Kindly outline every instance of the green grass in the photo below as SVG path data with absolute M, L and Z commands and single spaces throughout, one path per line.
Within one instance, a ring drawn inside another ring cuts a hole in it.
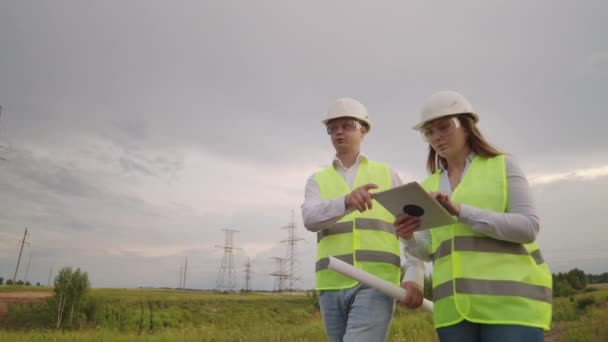
M 38 304 L 11 305 L 8 318 L 0 323 L 0 341 L 255 341 L 314 341 L 325 340 L 322 322 L 316 307 L 316 297 L 302 295 L 296 296 L 265 293 L 227 294 L 207 292 L 163 290 L 92 289 L 86 302 L 80 324 L 75 324 L 73 329 L 59 330 L 52 329 L 54 316 L 46 305 Z M 559 335 L 559 341 L 591 341 L 608 340 L 608 288 L 598 287 L 597 291 L 578 294 L 572 297 L 556 298 L 554 302 L 554 333 Z M 430 314 L 398 307 L 389 333 L 389 341 L 438 341 Z
M 582 293 L 570 297 L 554 299 L 553 325 L 560 331 L 561 337 L 560 341 L 569 342 L 596 341 L 608 341 L 608 308 L 608 288 L 594 285 L 591 285 L 599 290 L 595 291 Z
M 267 293 L 223 294 L 208 292 L 156 290 L 92 289 L 88 298 L 81 322 L 77 329 L 60 331 L 52 329 L 54 316 L 50 310 L 42 305 L 14 305 L 10 307 L 8 319 L 3 324 L 5 329 L 0 331 L 0 341 L 212 341 L 310 341 L 325 340 L 323 325 L 316 307 L 316 298 L 303 295 L 279 295 Z M 431 315 L 397 308 L 390 334 L 392 341 L 436 341 Z

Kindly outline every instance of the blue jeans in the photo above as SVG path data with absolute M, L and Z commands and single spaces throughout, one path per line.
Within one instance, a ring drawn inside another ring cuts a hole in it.
M 518 325 L 479 324 L 470 322 L 465 320 L 455 325 L 436 329 L 441 342 L 540 342 L 544 341 L 544 329 Z
M 320 307 L 327 337 L 330 342 L 350 342 L 355 341 L 370 342 L 385 341 L 391 321 L 394 308 L 394 300 L 380 292 L 363 284 L 359 284 L 352 288 L 339 290 L 324 290 L 320 292 L 319 299 Z

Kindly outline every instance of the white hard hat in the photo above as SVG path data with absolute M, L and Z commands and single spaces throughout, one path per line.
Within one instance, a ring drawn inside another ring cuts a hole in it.
M 479 118 L 469 101 L 462 95 L 454 91 L 441 91 L 432 95 L 424 104 L 421 111 L 420 122 L 412 128 L 419 130 L 428 122 L 442 117 L 461 114 L 469 114 L 473 117 L 475 122 L 479 122 Z
M 368 117 L 368 113 L 366 107 L 362 104 L 356 100 L 351 98 L 339 98 L 331 105 L 324 120 L 321 120 L 325 126 L 331 120 L 344 117 L 351 117 L 361 121 L 366 124 L 368 132 L 371 128 L 371 123 Z

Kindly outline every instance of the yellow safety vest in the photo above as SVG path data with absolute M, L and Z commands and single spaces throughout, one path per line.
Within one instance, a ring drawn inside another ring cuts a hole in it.
M 537 243 L 522 244 L 498 240 L 478 233 L 465 224 L 459 223 L 454 225 L 431 229 L 433 264 L 433 279 L 434 320 L 436 328 L 454 325 L 464 320 L 486 324 L 509 324 L 536 327 L 550 330 L 552 307 L 552 275 L 542 257 Z M 503 155 L 491 158 L 476 157 L 459 185 L 454 191 L 451 198 L 455 202 L 494 212 L 506 213 L 508 196 L 505 159 Z M 423 181 L 423 187 L 428 191 L 439 191 L 440 171 Z
M 331 227 L 317 233 L 316 290 L 331 290 L 349 288 L 354 286 L 359 282 L 332 270 L 328 269 L 329 256 L 333 256 L 354 266 L 397 285 L 400 279 L 400 248 L 393 224 L 394 216 L 373 199 L 372 209 L 364 212 L 354 211 L 346 215 Z M 391 179 L 389 167 L 383 163 L 374 162 L 363 159 L 360 164 L 354 185 L 354 189 L 371 182 L 378 185 L 378 191 L 389 189 L 391 185 Z M 321 196 L 324 201 L 341 197 L 353 191 L 332 165 L 327 168 L 316 173 L 315 179 L 319 187 Z

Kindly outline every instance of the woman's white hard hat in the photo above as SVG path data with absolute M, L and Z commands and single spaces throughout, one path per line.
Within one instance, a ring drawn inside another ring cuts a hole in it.
M 441 92 L 434 93 L 424 104 L 421 111 L 419 123 L 412 128 L 419 131 L 426 123 L 442 117 L 463 114 L 470 114 L 474 119 L 475 123 L 479 122 L 479 117 L 475 112 L 470 102 L 462 95 L 454 91 L 439 91 Z

